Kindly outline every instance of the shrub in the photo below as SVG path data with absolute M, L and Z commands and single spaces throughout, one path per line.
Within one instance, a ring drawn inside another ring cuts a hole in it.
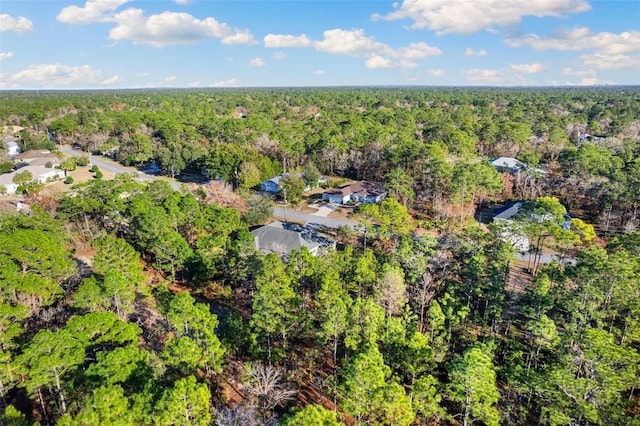
M 65 184 L 71 184 L 75 181 L 74 180 L 71 176 L 67 176 L 65 180 L 64 181 Z
M 99 170 L 98 169 L 95 173 L 94 178 L 99 179 L 101 179 L 103 177 L 103 173 Z
M 94 164 L 90 169 L 90 172 L 98 172 L 99 170 L 98 166 Z
M 89 158 L 86 156 L 79 156 L 81 157 L 77 157 L 76 160 L 77 165 L 82 166 L 87 166 L 89 163 Z

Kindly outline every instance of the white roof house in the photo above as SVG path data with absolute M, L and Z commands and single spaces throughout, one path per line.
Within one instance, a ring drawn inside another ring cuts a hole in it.
M 11 157 L 17 155 L 21 152 L 20 148 L 18 144 L 15 140 L 9 140 L 5 142 L 6 148 L 5 155 Z
M 30 165 L 21 168 L 13 172 L 0 175 L 0 185 L 7 189 L 6 194 L 12 194 L 16 192 L 18 185 L 13 182 L 13 177 L 18 173 L 29 171 L 32 175 L 32 180 L 36 180 L 44 184 L 64 177 L 64 171 L 60 169 L 48 168 L 41 166 L 36 166 Z
M 501 157 L 494 159 L 490 160 L 490 162 L 498 171 L 503 172 L 508 172 L 514 174 L 524 171 L 529 171 L 541 174 L 547 174 L 544 170 L 537 168 L 532 167 L 515 158 L 509 157 Z
M 0 174 L 0 187 L 4 187 L 4 190 L 0 192 L 1 195 L 3 193 L 8 194 L 12 194 L 16 192 L 18 185 L 14 183 L 12 179 L 13 179 L 14 173 L 9 173 L 5 174 Z

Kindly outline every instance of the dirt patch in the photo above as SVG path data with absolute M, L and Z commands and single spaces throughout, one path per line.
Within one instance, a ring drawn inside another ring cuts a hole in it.
M 91 180 L 95 179 L 94 173 L 90 172 L 88 167 L 78 167 L 75 171 L 68 172 L 68 176 L 72 177 L 74 181 L 73 184 L 64 184 L 64 178 L 56 182 L 46 186 L 47 190 L 54 192 L 65 192 L 75 184 L 83 183 Z M 103 174 L 102 179 L 106 180 L 110 180 L 114 178 L 115 174 L 112 172 L 104 170 L 100 170 Z

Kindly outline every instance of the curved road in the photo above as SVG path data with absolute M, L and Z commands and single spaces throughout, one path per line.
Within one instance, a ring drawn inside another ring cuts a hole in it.
M 74 149 L 68 146 L 58 145 L 58 147 L 64 154 L 75 156 L 89 156 L 90 164 L 95 164 L 100 168 L 117 174 L 120 173 L 133 173 L 137 176 L 136 180 L 141 181 L 145 181 L 165 179 L 157 176 L 144 173 L 133 167 L 127 167 L 101 156 L 90 155 L 83 151 Z M 175 190 L 179 190 L 181 186 L 180 182 L 172 181 L 168 181 Z

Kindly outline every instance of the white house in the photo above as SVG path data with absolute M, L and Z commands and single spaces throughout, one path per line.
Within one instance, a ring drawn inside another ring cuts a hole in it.
M 518 214 L 525 203 L 524 201 L 519 201 L 515 202 L 508 202 L 503 208 L 496 211 L 492 221 L 501 227 L 501 231 L 499 234 L 501 239 L 506 242 L 509 242 L 514 248 L 523 253 L 529 251 L 530 247 L 530 243 L 529 239 L 521 228 L 518 223 L 514 221 L 516 215 Z
M 14 183 L 12 179 L 13 179 L 14 173 L 8 173 L 6 174 L 0 174 L 0 189 L 0 194 L 12 194 L 16 192 L 18 185 Z
M 5 142 L 6 147 L 6 151 L 5 152 L 6 156 L 11 157 L 18 155 L 21 151 L 19 146 L 17 142 L 14 140 L 9 140 Z
M 282 256 L 287 256 L 293 251 L 300 251 L 305 246 L 314 256 L 331 248 L 335 248 L 335 241 L 330 240 L 320 236 L 314 231 L 299 225 L 276 221 L 267 225 L 254 229 L 252 232 L 255 238 L 255 249 L 262 253 L 272 253 Z
M 336 188 L 325 191 L 322 195 L 322 199 L 336 204 L 345 204 L 350 202 L 371 203 L 377 203 L 383 200 L 386 196 L 386 192 L 383 191 L 381 185 L 365 181 L 358 181 L 340 188 Z
M 6 194 L 12 194 L 16 192 L 18 185 L 13 182 L 13 178 L 17 173 L 21 173 L 28 170 L 32 175 L 32 179 L 40 182 L 44 184 L 54 181 L 64 177 L 64 171 L 60 169 L 49 168 L 42 166 L 29 165 L 21 168 L 13 172 L 0 175 L 0 186 L 6 188 Z
M 260 190 L 264 192 L 273 193 L 271 194 L 276 194 L 281 190 L 280 182 L 282 178 L 288 175 L 286 172 L 277 176 L 267 180 L 260 182 Z M 304 179 L 304 173 L 299 173 L 295 176 Z M 306 184 L 304 191 L 309 191 L 312 187 Z
M 519 172 L 532 172 L 540 174 L 547 174 L 544 170 L 537 168 L 532 167 L 515 158 L 509 157 L 500 157 L 495 159 L 491 159 L 490 162 L 499 172 L 508 172 L 512 174 L 515 174 Z

